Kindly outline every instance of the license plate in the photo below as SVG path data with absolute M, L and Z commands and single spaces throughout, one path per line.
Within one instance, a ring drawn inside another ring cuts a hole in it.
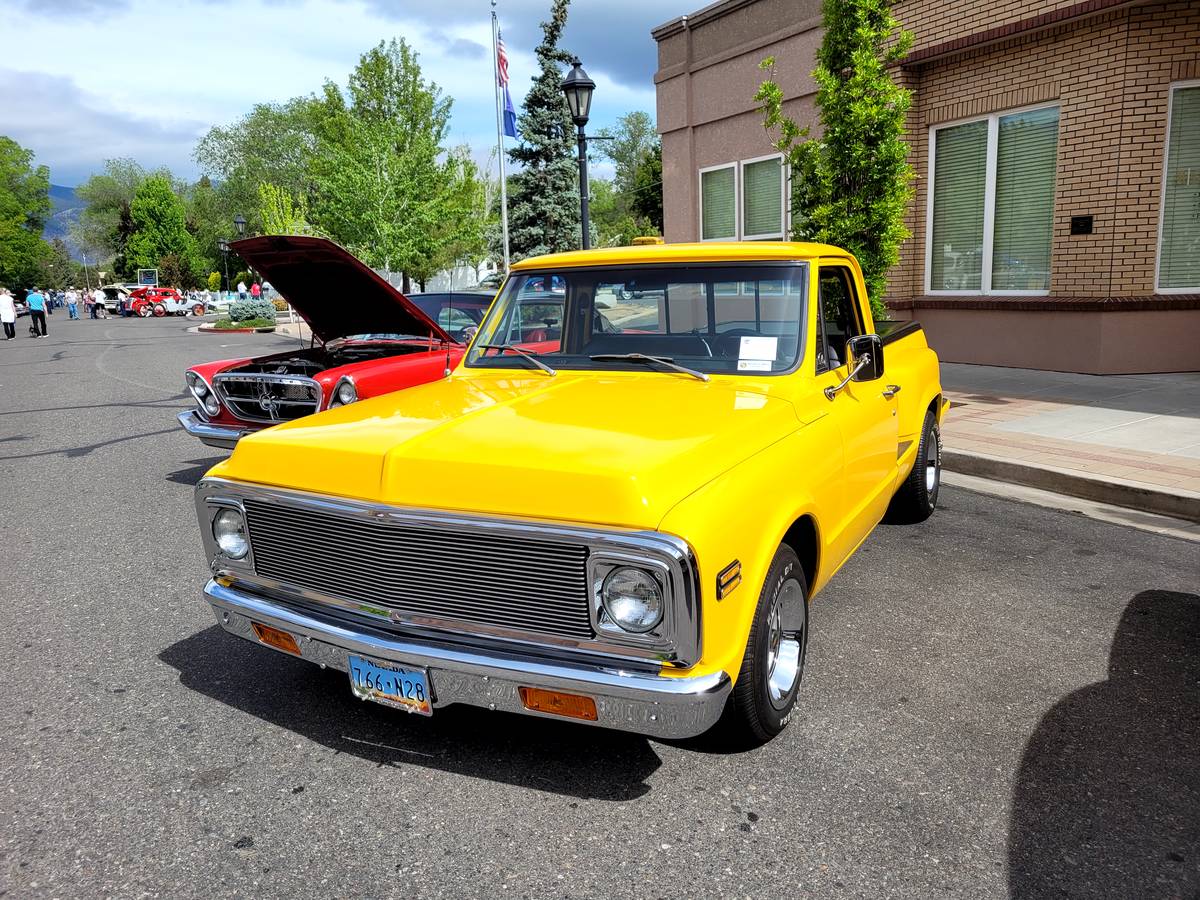
M 392 707 L 427 716 L 432 716 L 431 698 L 426 671 L 380 664 L 356 655 L 349 655 L 348 660 L 349 677 L 354 695 L 362 699 L 368 699 Z

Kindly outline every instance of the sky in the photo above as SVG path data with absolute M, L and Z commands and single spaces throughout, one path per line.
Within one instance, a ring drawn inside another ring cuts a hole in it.
M 327 78 L 343 86 L 359 55 L 382 40 L 403 36 L 418 53 L 424 74 L 454 99 L 449 143 L 468 144 L 482 165 L 496 141 L 489 0 L 87 0 L 0 0 L 0 33 L 9 35 L 8 52 L 0 60 L 0 131 L 36 153 L 36 163 L 50 166 L 52 183 L 74 187 L 102 168 L 107 158 L 132 157 L 148 168 L 167 166 L 179 177 L 194 179 L 201 173 L 190 157 L 197 140 L 214 124 L 232 124 L 258 102 L 278 102 L 317 91 Z M 578 55 L 597 86 L 588 130 L 609 126 L 623 113 L 639 109 L 654 115 L 656 52 L 650 29 L 705 4 L 700 0 L 573 0 L 562 47 Z M 533 51 L 541 35 L 538 23 L 548 14 L 549 0 L 498 0 L 497 9 L 509 60 L 510 88 L 517 111 L 537 66 Z

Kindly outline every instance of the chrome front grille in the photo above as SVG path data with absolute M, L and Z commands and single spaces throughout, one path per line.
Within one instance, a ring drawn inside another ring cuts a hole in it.
M 594 638 L 588 607 L 587 545 L 578 543 L 523 539 L 509 534 L 398 523 L 387 518 L 351 517 L 325 511 L 246 499 L 244 503 L 256 575 L 340 601 L 388 610 L 397 621 L 436 627 L 461 623 L 495 629 L 542 634 L 577 640 Z
M 213 386 L 222 402 L 238 417 L 249 421 L 270 422 L 288 421 L 314 413 L 319 409 L 322 396 L 320 385 L 313 379 L 291 376 L 244 374 L 217 375 L 213 381 Z

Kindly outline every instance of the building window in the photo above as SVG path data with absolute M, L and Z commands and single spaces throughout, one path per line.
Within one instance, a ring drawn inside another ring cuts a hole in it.
M 782 239 L 784 235 L 784 182 L 781 156 L 766 158 L 742 162 L 742 239 L 749 240 Z
M 737 240 L 737 191 L 736 164 L 700 170 L 701 240 Z
M 1043 294 L 1049 291 L 1059 113 L 1058 107 L 1042 107 L 931 129 L 932 188 L 927 219 L 926 290 L 932 293 L 984 293 Z
M 1195 291 L 1200 288 L 1200 82 L 1172 87 L 1168 118 L 1166 159 L 1163 190 L 1158 276 L 1158 289 L 1167 292 Z

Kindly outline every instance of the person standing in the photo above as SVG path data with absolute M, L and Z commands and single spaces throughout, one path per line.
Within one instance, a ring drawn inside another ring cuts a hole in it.
M 93 309 L 93 318 L 100 318 L 104 319 L 108 318 L 105 302 L 106 296 L 103 290 L 98 287 L 93 292 L 93 298 L 94 302 Z
M 261 290 L 260 286 L 258 282 L 255 282 L 251 285 L 250 292 L 252 299 L 256 300 L 260 299 L 261 295 Z
M 247 287 L 244 281 L 239 281 L 237 288 L 238 293 L 240 301 L 245 301 L 247 298 Z
M 7 288 L 0 288 L 0 323 L 2 323 L 6 341 L 15 338 L 15 332 L 16 313 L 14 300 Z
M 47 298 L 35 287 L 26 295 L 26 303 L 30 311 L 32 337 L 47 336 L 46 313 Z
M 78 307 L 78 294 L 72 286 L 66 293 L 66 304 L 70 320 L 79 320 Z

